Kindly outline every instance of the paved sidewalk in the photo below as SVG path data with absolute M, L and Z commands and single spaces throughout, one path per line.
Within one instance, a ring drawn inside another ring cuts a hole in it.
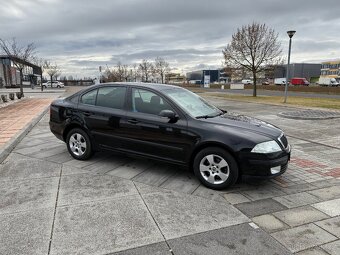
M 54 137 L 49 130 L 47 113 L 0 166 L 0 254 L 169 254 L 215 254 L 296 254 L 300 255 L 321 254 L 340 255 L 340 123 L 338 119 L 316 120 L 298 120 L 282 118 L 276 114 L 283 111 L 295 111 L 297 109 L 207 98 L 226 110 L 249 115 L 268 121 L 284 129 L 293 148 L 292 160 L 287 171 L 283 176 L 270 181 L 246 180 L 227 190 L 219 191 L 210 190 L 201 185 L 191 172 L 176 166 L 108 153 L 97 153 L 89 161 L 75 161 L 67 151 L 65 144 Z
M 46 98 L 33 99 L 27 98 L 29 99 L 22 99 L 15 102 L 5 107 L 0 107 L 0 148 L 6 144 L 12 138 L 19 132 L 28 124 L 48 107 L 48 106 L 54 99 Z

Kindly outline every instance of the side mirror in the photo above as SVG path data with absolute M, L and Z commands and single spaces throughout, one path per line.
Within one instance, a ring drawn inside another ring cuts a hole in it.
M 169 120 L 170 118 L 170 122 L 172 122 L 176 121 L 178 117 L 175 112 L 174 112 L 171 110 L 162 110 L 159 114 L 159 116 L 168 118 Z

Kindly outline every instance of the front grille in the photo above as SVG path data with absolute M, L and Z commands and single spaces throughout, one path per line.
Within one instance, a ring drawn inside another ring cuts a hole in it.
M 286 147 L 287 149 L 288 143 L 288 141 L 285 135 L 283 133 L 279 138 L 279 140 L 285 149 Z

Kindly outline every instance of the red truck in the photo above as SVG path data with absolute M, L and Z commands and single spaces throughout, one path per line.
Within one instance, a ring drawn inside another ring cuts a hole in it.
M 309 86 L 310 83 L 304 78 L 292 78 L 290 82 L 290 84 L 295 85 L 302 85 Z

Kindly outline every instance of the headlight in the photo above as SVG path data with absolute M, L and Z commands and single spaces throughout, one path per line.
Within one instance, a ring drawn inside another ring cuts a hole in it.
M 272 140 L 272 141 L 265 142 L 257 144 L 252 150 L 251 152 L 258 153 L 272 153 L 282 151 L 281 147 L 280 147 L 276 141 Z

